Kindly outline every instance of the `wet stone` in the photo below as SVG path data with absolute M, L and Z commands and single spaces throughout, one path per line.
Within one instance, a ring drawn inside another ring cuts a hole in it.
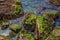
M 15 1 L 13 0 L 7 1 L 9 0 L 2 0 L 2 3 L 0 0 L 0 14 L 9 14 L 13 13 L 14 10 L 13 5 L 13 3 L 12 5 L 10 1 L 11 1 Z M 15 5 L 15 2 L 14 3 Z
M 22 24 L 23 25 L 25 30 L 28 32 L 34 32 L 36 27 L 35 28 L 36 24 L 36 15 L 33 13 L 29 13 L 25 16 L 25 20 L 24 18 Z
M 11 38 L 3 35 L 0 35 L 0 40 L 13 40 Z
M 58 7 L 60 6 L 60 0 L 49 0 L 50 3 Z
M 15 19 L 23 15 L 22 9 L 22 5 L 21 2 L 14 0 L 4 0 L 0 1 L 0 19 L 4 19 L 2 18 L 7 19 Z
M 3 30 L 9 27 L 10 23 L 9 21 L 4 21 L 0 23 L 1 29 Z
M 14 24 L 10 26 L 10 30 L 16 33 L 17 33 L 23 28 L 21 26 L 17 24 Z

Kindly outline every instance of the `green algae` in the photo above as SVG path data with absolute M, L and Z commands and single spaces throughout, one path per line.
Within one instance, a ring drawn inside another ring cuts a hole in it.
M 8 19 L 9 20 L 18 18 L 22 16 L 23 16 L 24 12 L 23 14 L 22 7 L 22 5 L 20 1 L 16 0 L 15 1 L 17 2 L 13 5 L 14 9 L 15 10 L 11 13 L 13 14 L 4 15 L 1 17 L 3 21 L 3 19 Z
M 22 40 L 23 39 L 24 40 L 28 39 L 29 40 L 34 40 L 34 38 L 32 34 L 24 32 L 20 32 L 18 36 L 17 40 Z M 20 36 L 24 38 L 21 39 Z M 21 36 L 22 35 L 24 36 Z M 26 38 L 27 39 L 25 39 L 25 38 Z
M 27 14 L 23 22 L 23 26 L 24 28 L 27 32 L 31 32 L 35 31 L 36 21 L 36 15 L 32 13 L 28 13 L 30 14 Z
M 0 40 L 13 40 L 11 38 L 3 35 L 0 35 Z
M 54 29 L 51 33 L 47 39 L 48 40 L 60 40 L 60 29 Z
M 10 24 L 10 22 L 8 21 L 2 21 L 0 25 L 2 30 L 6 29 Z
M 41 34 L 42 32 L 42 35 L 40 39 L 41 40 L 45 40 L 46 36 L 47 38 L 48 33 L 50 33 L 50 31 L 54 28 L 52 28 L 55 22 L 53 18 L 53 16 L 54 16 L 59 13 L 56 11 L 49 11 L 51 12 L 46 12 L 46 13 L 40 16 L 38 16 L 36 21 L 37 21 L 39 29 L 38 27 L 38 29 Z
M 21 26 L 17 24 L 14 24 L 10 26 L 10 28 L 12 31 L 17 33 L 18 32 L 23 28 Z
M 28 17 L 25 22 L 25 24 L 31 24 L 35 21 L 32 20 L 36 19 L 36 15 L 32 14 L 31 14 L 29 15 L 28 16 Z
M 17 24 L 14 24 L 9 27 L 10 29 L 9 36 L 12 37 L 16 36 L 22 29 L 22 27 L 21 26 Z

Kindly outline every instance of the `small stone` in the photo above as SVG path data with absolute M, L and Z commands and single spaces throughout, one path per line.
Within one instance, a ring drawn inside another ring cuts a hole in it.
M 22 28 L 20 25 L 16 24 L 12 24 L 10 27 L 10 30 L 16 33 L 18 33 Z
M 9 33 L 9 37 L 15 37 L 17 34 L 15 32 L 11 31 Z
M 0 35 L 0 40 L 13 40 L 11 38 L 3 35 Z
M 60 6 L 60 0 L 49 0 L 50 3 L 58 7 Z
M 2 21 L 1 25 L 0 23 L 1 27 L 2 31 L 3 30 L 7 28 L 9 26 L 10 22 L 8 21 Z

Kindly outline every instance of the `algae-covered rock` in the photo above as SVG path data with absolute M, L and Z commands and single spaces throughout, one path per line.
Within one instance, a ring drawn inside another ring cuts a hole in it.
M 50 3 L 58 7 L 59 5 L 60 7 L 60 0 L 49 0 Z
M 22 27 L 20 25 L 16 24 L 12 24 L 9 28 L 10 28 L 9 36 L 12 37 L 16 36 L 17 35 L 20 30 L 21 32 Z
M 20 25 L 16 24 L 12 24 L 10 27 L 10 30 L 16 33 L 18 33 L 22 28 Z
M 51 33 L 49 37 L 48 36 L 47 40 L 60 40 L 60 29 L 54 29 Z
M 0 40 L 13 40 L 9 37 L 7 37 L 3 35 L 0 35 Z
M 24 16 L 23 23 L 22 22 L 24 29 L 28 32 L 34 32 L 36 24 L 36 15 L 32 13 L 28 13 L 28 14 Z
M 10 31 L 8 36 L 11 37 L 11 38 L 16 36 L 18 34 L 12 31 Z
M 18 36 L 17 40 L 35 40 L 34 36 L 29 33 L 24 32 L 20 32 Z
M 55 25 L 55 20 L 57 16 L 55 16 L 59 13 L 56 11 L 51 11 L 49 12 L 45 12 L 40 16 L 38 16 L 36 22 L 37 20 L 37 26 L 38 24 L 37 28 L 38 26 L 38 31 L 40 35 L 39 34 L 40 40 L 45 40 L 46 38 L 53 29 Z M 38 34 L 37 33 L 37 35 L 38 35 Z
M 6 19 L 14 19 L 23 15 L 22 9 L 22 5 L 20 1 L 19 3 L 19 0 L 9 0 L 11 1 L 7 0 L 2 0 L 4 1 L 0 2 L 0 6 L 1 4 L 0 9 L 1 7 L 0 12 L 0 17 L 1 21 L 3 18 Z
M 0 24 L 2 30 L 7 29 L 5 28 L 9 27 L 10 23 L 9 21 L 2 21 Z

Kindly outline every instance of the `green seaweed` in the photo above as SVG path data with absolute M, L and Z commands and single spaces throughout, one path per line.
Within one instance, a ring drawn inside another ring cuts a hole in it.
M 3 35 L 0 35 L 0 40 L 13 40 L 11 38 Z
M 53 21 L 55 20 L 51 17 L 55 15 L 57 14 L 57 11 L 50 11 L 52 12 L 48 12 L 41 16 L 39 16 L 37 17 L 37 21 L 39 28 L 38 29 L 41 34 L 42 32 L 42 37 L 39 39 L 44 40 L 45 40 L 46 36 L 47 38 L 48 33 L 50 33 L 50 31 L 51 31 L 55 21 Z M 50 16 L 49 17 L 49 15 L 50 15 Z M 52 15 L 52 16 L 51 16 L 51 15 Z
M 10 24 L 10 22 L 8 21 L 2 21 L 2 23 L 0 25 L 2 30 L 6 29 Z
M 25 24 L 30 24 L 34 23 L 35 18 L 36 20 L 36 15 L 32 14 L 31 14 L 29 15 L 28 16 L 28 17 L 25 22 Z
M 35 40 L 32 34 L 24 32 L 21 31 L 18 36 L 17 40 L 22 40 L 20 37 L 21 34 L 23 34 L 23 39 L 24 40 L 24 38 L 27 38 L 29 40 Z
M 14 24 L 10 26 L 10 28 L 13 32 L 17 33 L 23 28 L 21 26 L 17 24 Z
M 54 29 L 51 33 L 47 39 L 48 40 L 60 40 L 60 29 Z

